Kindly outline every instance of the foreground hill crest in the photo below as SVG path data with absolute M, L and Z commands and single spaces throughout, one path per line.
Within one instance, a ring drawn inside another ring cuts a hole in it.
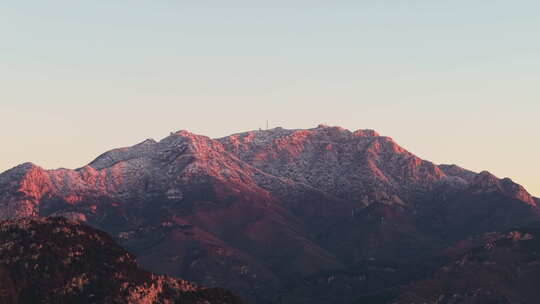
M 137 304 L 152 303 L 230 304 L 243 302 L 238 298 L 225 290 L 203 288 L 183 280 L 153 274 L 139 268 L 133 255 L 121 248 L 105 233 L 63 218 L 38 218 L 6 221 L 0 222 L 0 301 L 5 304 L 30 303 L 129 303 Z

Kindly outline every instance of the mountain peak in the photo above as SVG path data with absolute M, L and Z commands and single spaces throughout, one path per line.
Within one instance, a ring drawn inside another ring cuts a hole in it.
M 484 170 L 477 174 L 474 180 L 473 181 L 473 185 L 477 185 L 483 188 L 496 188 L 499 190 L 501 189 L 500 180 L 494 175 L 488 171 Z
M 358 137 L 379 137 L 380 135 L 379 133 L 374 130 L 370 129 L 359 129 L 353 132 L 353 136 Z
M 311 129 L 312 130 L 316 130 L 331 129 L 339 131 L 346 131 L 351 132 L 345 128 L 344 128 L 340 126 L 332 126 L 325 124 L 320 124 L 316 127 Z
M 185 137 L 192 138 L 190 137 L 202 136 L 193 133 L 187 130 L 182 129 L 175 132 L 171 132 L 171 136 Z
M 499 179 L 494 175 L 487 171 L 482 171 L 475 177 L 471 184 L 471 188 L 474 192 L 479 193 L 488 193 L 497 192 L 507 196 L 513 198 L 520 200 L 530 205 L 536 206 L 536 202 L 532 196 L 520 185 L 515 183 L 509 178 Z
M 152 145 L 157 143 L 154 139 L 148 138 L 150 139 L 147 139 L 140 143 L 139 145 Z
M 5 184 L 11 180 L 17 180 L 20 182 L 16 185 L 23 187 L 22 186 L 31 182 L 28 180 L 35 179 L 39 178 L 45 171 L 44 169 L 30 162 L 26 162 L 13 168 L 6 171 L 0 175 L 0 187 Z
M 31 162 L 25 162 L 25 163 L 18 165 L 6 171 L 6 172 L 19 173 L 25 173 L 32 170 L 38 169 L 38 170 L 42 169 L 41 167 Z
M 316 128 L 310 129 L 307 129 L 313 131 L 323 131 L 330 135 L 336 135 L 341 136 L 345 135 L 348 137 L 380 137 L 380 134 L 374 130 L 370 129 L 360 129 L 353 131 L 347 129 L 340 126 L 331 126 L 324 124 L 320 124 Z
M 76 170 L 45 170 L 28 162 L 0 175 L 0 219 L 8 218 L 59 215 L 85 220 L 88 224 L 107 230 L 131 251 L 138 254 L 142 265 L 157 272 L 183 276 L 206 285 L 230 287 L 257 303 L 276 303 L 275 294 L 288 294 L 291 283 L 313 278 L 300 284 L 306 295 L 320 293 L 321 299 L 329 299 L 329 294 L 342 295 L 344 283 L 353 287 L 346 292 L 372 293 L 364 287 L 371 284 L 370 277 L 378 277 L 364 272 L 352 279 L 339 270 L 344 266 L 355 270 L 362 261 L 410 259 L 433 254 L 433 249 L 448 246 L 447 242 L 485 231 L 492 231 L 540 217 L 540 209 L 534 207 L 537 202 L 525 190 L 510 179 L 499 179 L 487 171 L 478 174 L 453 165 L 438 166 L 407 151 L 390 138 L 368 129 L 352 131 L 340 127 L 321 125 L 310 129 L 291 129 L 277 128 L 240 133 L 214 140 L 185 130 L 174 132 L 159 141 L 147 140 L 132 146 L 111 150 L 99 156 L 87 166 Z M 302 303 L 322 303 L 317 295 L 312 302 L 302 298 Z M 401 277 L 391 271 L 384 276 Z
M 324 124 L 319 124 L 316 128 L 310 129 L 308 130 L 317 130 L 332 129 L 336 131 L 337 132 L 341 132 L 345 133 L 350 134 L 354 137 L 379 137 L 380 135 L 379 133 L 372 129 L 359 129 L 351 132 L 351 131 L 347 129 L 340 126 L 332 126 Z

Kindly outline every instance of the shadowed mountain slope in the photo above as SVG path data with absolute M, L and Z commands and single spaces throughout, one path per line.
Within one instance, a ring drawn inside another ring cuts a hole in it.
M 503 233 L 489 233 L 477 238 L 462 241 L 448 249 L 449 262 L 427 278 L 403 288 L 402 294 L 393 303 L 438 303 L 442 304 L 459 303 L 479 304 L 484 303 L 537 303 L 540 295 L 538 284 L 540 276 L 540 225 L 536 223 L 525 227 L 513 229 Z

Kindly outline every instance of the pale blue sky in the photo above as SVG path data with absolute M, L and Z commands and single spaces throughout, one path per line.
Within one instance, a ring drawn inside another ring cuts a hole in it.
M 5 0 L 0 3 L 0 139 L 3 143 L 0 158 L 0 171 L 25 161 L 32 161 L 47 168 L 81 166 L 107 149 L 133 144 L 150 137 L 160 139 L 173 130 L 184 129 L 214 137 L 257 128 L 269 119 L 272 127 L 307 128 L 322 122 L 351 129 L 372 128 L 391 137 L 413 153 L 437 163 L 455 163 L 477 171 L 486 169 L 501 177 L 508 176 L 527 187 L 533 194 L 540 195 L 540 164 L 538 160 L 540 121 L 540 18 L 540 3 L 536 1 L 399 1 L 195 1 L 72 1 L 22 1 Z

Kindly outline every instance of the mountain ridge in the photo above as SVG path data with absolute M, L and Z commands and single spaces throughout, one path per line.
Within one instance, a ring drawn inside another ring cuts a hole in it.
M 204 285 L 226 287 L 257 303 L 274 303 L 278 297 L 292 303 L 304 303 L 308 298 L 296 297 L 296 291 L 322 288 L 321 282 L 308 279 L 330 273 L 343 274 L 345 269 L 362 269 L 357 278 L 368 277 L 367 281 L 354 279 L 353 288 L 345 292 L 342 286 L 328 283 L 327 296 L 341 294 L 339 303 L 347 303 L 346 299 L 381 292 L 387 288 L 375 278 L 387 276 L 384 269 L 395 266 L 370 266 L 373 260 L 407 269 L 406 262 L 437 259 L 444 248 L 461 239 L 494 230 L 498 231 L 540 219 L 540 212 L 536 206 L 539 200 L 509 179 L 499 179 L 487 172 L 476 173 L 453 165 L 437 165 L 415 156 L 389 138 L 370 130 L 351 131 L 338 127 L 320 125 L 316 128 L 290 130 L 278 128 L 240 133 L 215 139 L 182 130 L 171 134 L 159 141 L 147 140 L 133 146 L 109 150 L 79 169 L 45 170 L 28 162 L 0 174 L 0 218 L 59 215 L 80 220 L 109 233 L 123 246 L 135 253 L 144 267 L 158 273 L 181 277 Z M 391 279 L 393 285 L 407 283 Z

